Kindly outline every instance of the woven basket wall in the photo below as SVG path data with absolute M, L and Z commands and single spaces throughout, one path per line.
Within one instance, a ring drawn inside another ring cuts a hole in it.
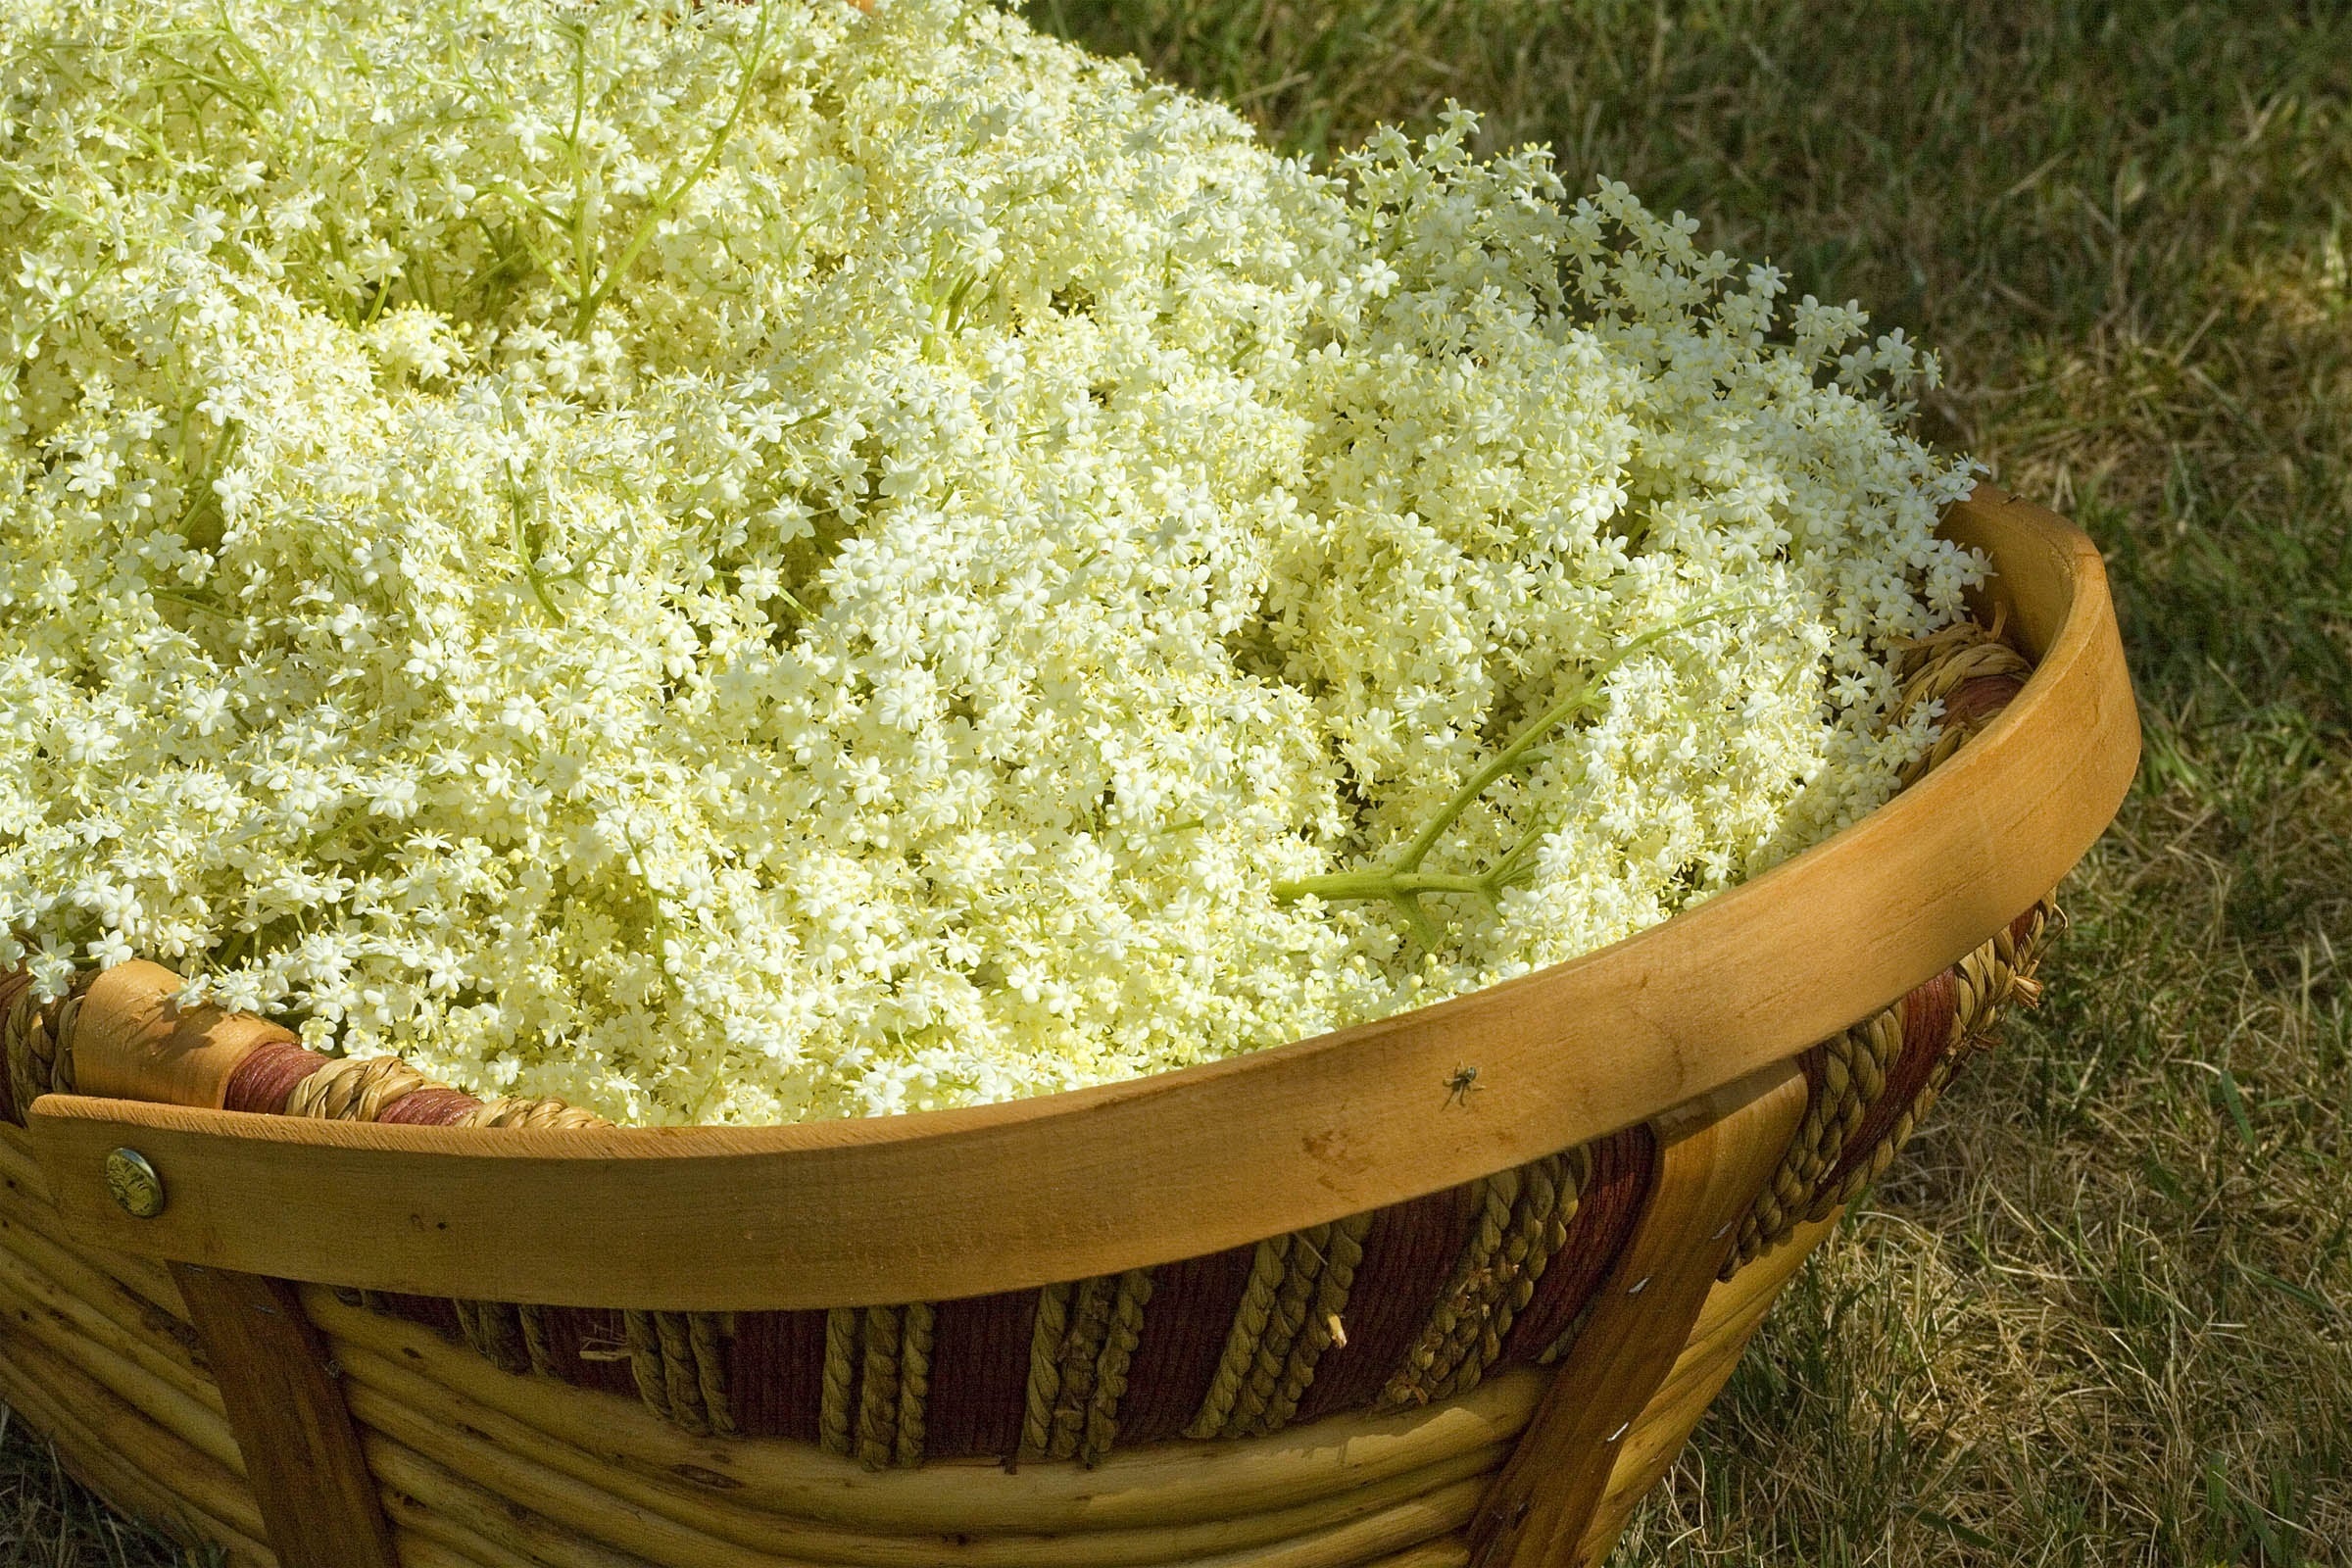
M 466 1346 L 403 1318 L 346 1304 L 316 1287 L 300 1298 L 338 1372 L 403 1568 L 1116 1568 L 1139 1564 L 1252 1564 L 1259 1568 L 1462 1568 L 1472 1559 L 1464 1529 L 1538 1405 L 1545 1375 L 1523 1369 L 1486 1378 L 1476 1390 L 1399 1414 L 1341 1414 L 1274 1436 L 1213 1444 L 1171 1443 L 1123 1450 L 1095 1467 L 1033 1463 L 1011 1476 L 985 1458 L 873 1471 L 797 1441 L 693 1437 L 628 1399 L 501 1371 Z M 55 1444 L 69 1467 L 112 1501 L 249 1568 L 276 1563 L 222 1402 L 172 1275 L 146 1261 L 79 1247 L 64 1230 L 18 1133 L 0 1127 L 0 1394 Z M 1626 1432 L 1600 1511 L 1609 1535 L 1671 1458 L 1723 1382 L 1783 1283 L 1826 1227 L 1813 1225 L 1717 1288 L 1650 1408 Z

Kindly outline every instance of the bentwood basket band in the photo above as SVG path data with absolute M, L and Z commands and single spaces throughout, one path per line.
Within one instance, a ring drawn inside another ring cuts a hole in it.
M 1436 1195 L 1210 1255 L 995 1297 L 833 1310 L 722 1313 L 547 1307 L 369 1294 L 353 1299 L 450 1335 L 498 1367 L 630 1396 L 687 1433 L 796 1437 L 877 1467 L 976 1454 L 1097 1462 L 1119 1446 L 1164 1440 L 1256 1437 L 1349 1408 L 1402 1409 L 1465 1395 L 1497 1371 L 1558 1357 L 1643 1203 L 1647 1132 L 1639 1127 Z M 157 1002 L 178 983 L 167 970 L 135 963 L 80 980 L 65 999 L 38 1005 L 24 973 L 0 978 L 0 1108 L 14 1121 L 36 1095 L 71 1090 L 83 1019 L 172 1036 L 175 1072 L 161 1084 L 105 1083 L 104 1090 L 271 1114 L 436 1126 L 605 1126 L 601 1118 L 549 1100 L 484 1101 L 431 1082 L 396 1058 L 330 1059 L 268 1021 L 198 1008 L 179 1015 Z M 2046 925 L 2044 904 L 1899 1003 L 1804 1054 L 1809 1104 L 1786 1156 L 1740 1231 L 1732 1269 L 1848 1200 L 1886 1166 L 1964 1055 L 1986 1040 L 2008 1001 L 2033 997 L 2031 974 Z M 1940 703 L 1945 731 L 1917 773 L 1948 758 L 2019 692 L 2031 666 L 1992 629 L 1962 622 L 1905 654 L 1903 708 Z M 92 1061 L 122 1059 L 113 1040 Z

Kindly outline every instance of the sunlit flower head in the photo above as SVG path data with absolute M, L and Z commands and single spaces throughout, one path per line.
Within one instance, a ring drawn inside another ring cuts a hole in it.
M 468 1090 L 558 1095 L 629 1121 L 775 1121 L 1003 1100 L 1209 1060 L 1440 999 L 1620 939 L 1797 851 L 1884 802 L 1935 715 L 1889 724 L 1888 648 L 1950 621 L 1984 563 L 1934 536 L 1970 475 L 1903 433 L 1930 357 L 1695 241 L 1614 183 L 1572 199 L 1539 149 L 1482 161 L 1464 112 L 1417 141 L 1391 129 L 1323 172 L 1268 152 L 1232 114 L 1042 35 L 981 1 L 530 4 L 323 5 L 317 0 L 0 1 L 0 955 L 56 993 L 75 968 L 146 955 L 349 1054 L 393 1052 Z M 1412 855 L 1437 891 L 1401 905 L 1332 880 Z

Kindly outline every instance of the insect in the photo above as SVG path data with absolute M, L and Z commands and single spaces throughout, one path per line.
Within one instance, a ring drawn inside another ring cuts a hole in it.
M 1458 1065 L 1446 1081 L 1447 1092 L 1446 1105 L 1460 1104 L 1465 1110 L 1468 1106 L 1468 1097 L 1482 1088 L 1476 1082 L 1479 1070 L 1475 1065 Z

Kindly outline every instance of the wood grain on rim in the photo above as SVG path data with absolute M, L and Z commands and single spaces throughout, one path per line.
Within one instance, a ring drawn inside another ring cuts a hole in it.
M 1986 551 L 1999 570 L 1992 592 L 2039 668 L 2002 717 L 1916 787 L 1834 839 L 1734 891 L 1613 947 L 1453 1001 L 1248 1056 L 1113 1086 L 970 1109 L 761 1129 L 484 1130 L 324 1122 L 52 1095 L 33 1105 L 31 1132 L 58 1202 L 90 1244 L 271 1276 L 439 1296 L 693 1310 L 851 1305 L 957 1298 L 1118 1271 L 1202 1253 L 1397 1202 L 1564 1149 L 1651 1116 L 1792 1054 L 1901 995 L 1978 945 L 2057 883 L 2111 819 L 2137 766 L 2137 719 L 2100 561 L 2091 541 L 2051 514 L 1983 487 L 1946 519 L 1949 536 Z M 99 1173 L 110 1150 L 136 1147 L 164 1176 L 170 1206 L 156 1219 L 133 1220 L 109 1201 Z M 1475 1064 L 1481 1093 L 1452 1097 L 1447 1081 Z

